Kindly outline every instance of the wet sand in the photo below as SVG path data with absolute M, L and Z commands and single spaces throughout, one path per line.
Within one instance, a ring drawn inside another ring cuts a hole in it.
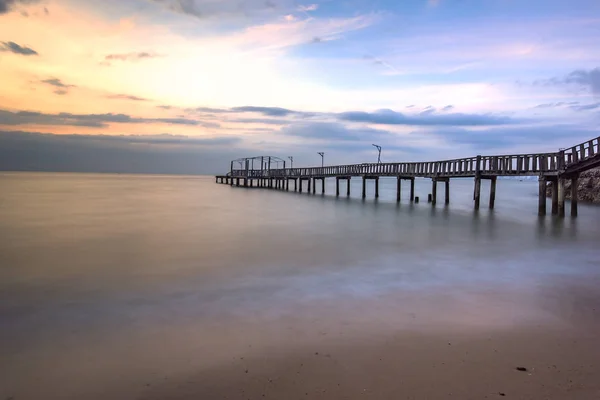
M 600 399 L 600 388 L 598 336 L 575 331 L 554 331 L 538 328 L 496 334 L 480 335 L 456 334 L 441 332 L 433 334 L 404 333 L 375 340 L 369 338 L 359 341 L 320 343 L 290 354 L 275 351 L 252 357 L 232 359 L 228 365 L 183 376 L 167 377 L 164 381 L 152 382 L 138 395 L 140 399 L 413 399 L 492 399 L 497 398 L 526 399 Z M 523 372 L 516 368 L 527 368 Z
M 148 400 L 171 399 L 187 400 L 236 399 L 482 399 L 489 398 L 536 399 L 600 399 L 600 297 L 597 293 L 598 280 L 570 278 L 560 286 L 546 285 L 530 296 L 516 288 L 453 288 L 434 292 L 394 294 L 372 298 L 321 299 L 286 308 L 286 312 L 267 315 L 270 310 L 202 319 L 176 317 L 177 323 L 153 321 L 133 320 L 123 326 L 99 327 L 48 336 L 41 332 L 43 343 L 12 355 L 0 378 L 0 399 L 131 399 Z

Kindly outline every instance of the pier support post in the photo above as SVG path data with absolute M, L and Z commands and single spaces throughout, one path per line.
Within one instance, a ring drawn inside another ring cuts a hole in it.
M 313 178 L 312 187 L 312 193 L 315 194 L 316 192 L 316 178 Z
M 436 205 L 437 201 L 437 182 L 436 178 L 432 178 L 432 205 Z
M 301 178 L 298 178 L 298 184 L 299 182 L 298 191 L 300 193 L 302 193 L 302 183 L 303 183 Z
M 538 210 L 538 216 L 542 216 L 546 215 L 546 178 L 544 177 L 540 177 L 539 179 Z
M 322 188 L 322 193 L 324 196 L 325 192 L 325 178 L 323 178 L 325 177 L 321 178 Z
M 474 197 L 475 205 L 474 203 L 474 208 L 475 210 L 479 210 L 480 206 L 480 201 L 481 181 L 481 177 L 482 176 L 478 175 L 475 178 Z
M 397 186 L 396 197 L 396 201 L 398 204 L 401 200 L 401 183 L 402 181 L 400 177 L 397 177 Z
M 311 182 L 312 178 L 308 178 L 307 181 L 308 185 L 307 192 L 308 193 L 310 194 L 311 188 Z
M 347 180 L 347 196 L 350 197 L 351 191 L 350 187 L 351 181 L 351 177 L 348 177 Z
M 450 202 L 450 178 L 447 178 L 445 182 L 445 203 L 447 206 Z
M 336 197 L 339 197 L 340 194 L 339 185 L 340 180 L 337 176 L 336 179 Z
M 415 178 L 411 178 L 410 181 L 410 200 L 412 203 L 415 199 Z
M 551 183 L 552 197 L 552 201 L 551 212 L 554 216 L 558 214 L 558 180 L 554 179 Z
M 286 189 L 284 190 L 289 191 L 289 178 L 286 178 Z
M 364 175 L 362 178 L 362 199 L 365 199 L 366 197 L 366 178 Z
M 244 187 L 248 187 L 248 178 L 244 178 Z
M 560 177 L 558 179 L 558 213 L 559 217 L 564 217 L 565 215 L 565 196 L 566 194 L 564 188 L 564 179 Z
M 576 175 L 571 178 L 571 216 L 573 217 L 577 217 L 578 213 L 578 190 L 579 176 Z
M 379 198 L 379 177 L 376 177 L 375 180 L 375 197 L 376 199 Z
M 490 188 L 489 207 L 490 209 L 494 209 L 495 205 L 496 188 L 497 176 L 496 178 L 495 176 L 491 178 Z

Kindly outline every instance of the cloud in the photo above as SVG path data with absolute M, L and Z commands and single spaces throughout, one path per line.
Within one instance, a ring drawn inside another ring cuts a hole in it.
M 564 106 L 567 103 L 563 102 L 558 102 L 554 103 L 545 103 L 537 105 L 533 108 L 541 109 L 550 108 L 556 108 Z
M 114 99 L 128 100 L 137 101 L 149 101 L 148 99 L 136 96 L 131 95 L 119 94 L 115 94 L 113 95 L 109 95 L 105 98 Z
M 244 17 L 252 19 L 262 14 L 272 14 L 278 11 L 292 11 L 293 0 L 280 0 L 276 1 L 270 0 L 251 0 L 239 1 L 223 0 L 219 1 L 205 0 L 149 0 L 152 2 L 158 4 L 175 13 L 187 15 L 203 19 L 233 17 Z
M 299 11 L 305 12 L 312 11 L 316 11 L 318 8 L 318 4 L 310 4 L 308 5 L 300 5 L 298 8 Z
M 298 112 L 283 108 L 277 107 L 268 107 L 246 106 L 236 107 L 230 109 L 231 111 L 236 112 L 251 112 L 260 113 L 267 116 L 286 116 L 290 114 L 298 113 Z
M 0 47 L 0 51 L 10 52 L 21 55 L 28 56 L 35 56 L 40 55 L 36 51 L 26 46 L 21 46 L 14 42 L 8 41 L 10 42 L 2 42 Z
M 229 122 L 242 123 L 257 124 L 280 125 L 286 125 L 290 123 L 290 120 L 281 119 L 259 118 L 238 118 L 234 119 L 231 119 L 227 121 Z
M 160 55 L 154 53 L 144 52 L 131 52 L 133 53 L 111 54 L 105 56 L 105 61 L 137 61 L 141 60 L 154 58 L 161 57 Z
M 51 78 L 43 80 L 40 82 L 53 86 L 66 89 L 70 88 L 77 87 L 76 85 L 67 84 L 63 83 L 60 79 L 54 78 Z
M 239 157 L 240 153 L 238 146 L 241 142 L 241 138 L 235 136 L 215 137 L 193 137 L 167 134 L 146 136 L 142 135 L 58 135 L 46 133 L 15 131 L 0 131 L 0 170 L 23 171 L 105 172 L 110 173 L 181 174 L 200 174 L 221 173 L 229 169 L 229 160 Z
M 534 107 L 536 109 L 562 108 L 567 108 L 576 111 L 583 111 L 594 110 L 600 108 L 600 103 L 582 104 L 576 101 L 570 102 L 564 102 L 546 103 L 540 104 Z
M 387 131 L 370 128 L 350 128 L 340 123 L 334 122 L 300 122 L 291 124 L 281 129 L 279 133 L 289 136 L 302 137 L 302 138 L 333 141 L 370 141 L 393 137 L 393 134 Z
M 101 128 L 108 126 L 109 123 L 130 124 L 140 124 L 144 123 L 157 124 L 166 124 L 196 126 L 201 126 L 207 128 L 218 128 L 220 125 L 216 123 L 184 118 L 138 118 L 123 114 L 115 114 L 111 113 L 103 114 L 76 114 L 66 113 L 50 114 L 28 111 L 23 111 L 13 112 L 4 110 L 0 110 L 0 125 L 6 125 L 13 126 L 22 125 L 77 126 Z
M 509 127 L 494 127 L 483 130 L 471 130 L 462 128 L 448 127 L 439 128 L 434 131 L 426 133 L 426 135 L 433 135 L 445 141 L 450 144 L 467 146 L 484 151 L 506 148 L 515 149 L 523 148 L 523 146 L 528 146 L 538 152 L 545 151 L 539 144 L 544 143 L 560 142 L 564 146 L 568 146 L 590 138 L 597 134 L 591 129 L 585 129 L 580 126 L 563 124 L 561 125 L 529 126 Z
M 422 112 L 419 113 L 419 115 L 424 116 L 433 114 L 437 111 L 436 110 L 433 106 L 428 106 L 424 108 Z
M 74 88 L 78 87 L 75 85 L 67 84 L 63 83 L 60 79 L 54 78 L 50 78 L 41 81 L 42 83 L 55 87 L 54 93 L 58 95 L 67 95 L 70 88 Z
M 344 121 L 369 123 L 385 125 L 427 126 L 476 126 L 503 125 L 518 122 L 508 117 L 483 114 L 463 114 L 459 113 L 438 115 L 428 112 L 417 115 L 407 115 L 391 110 L 380 110 L 372 113 L 357 111 L 347 112 L 336 114 L 338 119 Z
M 311 148 L 323 150 L 332 150 L 338 152 L 347 152 L 350 154 L 372 149 L 371 144 L 376 143 L 383 146 L 388 151 L 395 151 L 415 153 L 421 153 L 423 149 L 414 145 L 414 140 L 410 140 L 403 136 L 386 130 L 376 129 L 366 127 L 360 128 L 349 127 L 339 122 L 297 122 L 284 127 L 278 131 L 278 134 L 283 136 L 300 138 L 305 140 L 302 145 L 303 150 Z M 359 159 L 355 159 L 351 162 L 360 162 Z
M 565 77 L 564 81 L 567 83 L 572 83 L 581 85 L 589 88 L 592 93 L 596 94 L 600 94 L 600 67 L 590 70 L 575 70 Z
M 18 4 L 26 4 L 35 3 L 39 1 L 40 0 L 0 0 L 0 15 L 8 12 L 14 9 L 14 6 Z
M 600 102 L 596 103 L 580 105 L 574 105 L 570 106 L 570 108 L 576 111 L 582 111 L 595 110 L 600 108 Z
M 225 113 L 230 112 L 230 110 L 224 109 L 215 108 L 207 107 L 197 107 L 190 109 L 186 109 L 186 111 L 192 111 L 204 113 Z
M 453 105 L 452 105 L 448 105 L 444 107 L 443 106 L 442 111 L 450 111 L 455 108 L 454 107 Z
M 575 70 L 563 77 L 555 77 L 543 80 L 538 80 L 533 82 L 534 85 L 551 86 L 573 85 L 577 85 L 587 89 L 594 94 L 600 94 L 600 67 L 596 67 L 596 68 L 588 70 L 581 69 Z

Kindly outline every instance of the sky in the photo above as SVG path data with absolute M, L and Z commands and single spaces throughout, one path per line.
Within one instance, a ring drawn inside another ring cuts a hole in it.
M 22 170 L 197 174 L 225 173 L 231 159 L 259 155 L 294 156 L 294 166 L 321 165 L 320 151 L 325 152 L 325 164 L 377 162 L 377 152 L 372 143 L 382 146 L 382 162 L 435 160 L 469 156 L 554 151 L 600 136 L 600 2 L 596 0 L 328 0 L 317 1 L 263 0 L 0 0 L 0 170 Z

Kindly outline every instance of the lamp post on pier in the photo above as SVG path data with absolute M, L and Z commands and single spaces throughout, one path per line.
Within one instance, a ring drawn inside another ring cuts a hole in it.
M 322 152 L 318 152 L 318 154 L 321 156 L 322 160 L 322 168 L 324 165 L 324 154 L 326 153 Z
M 378 145 L 374 144 L 371 145 L 374 146 L 378 151 L 378 163 L 381 163 L 381 153 L 382 147 Z

